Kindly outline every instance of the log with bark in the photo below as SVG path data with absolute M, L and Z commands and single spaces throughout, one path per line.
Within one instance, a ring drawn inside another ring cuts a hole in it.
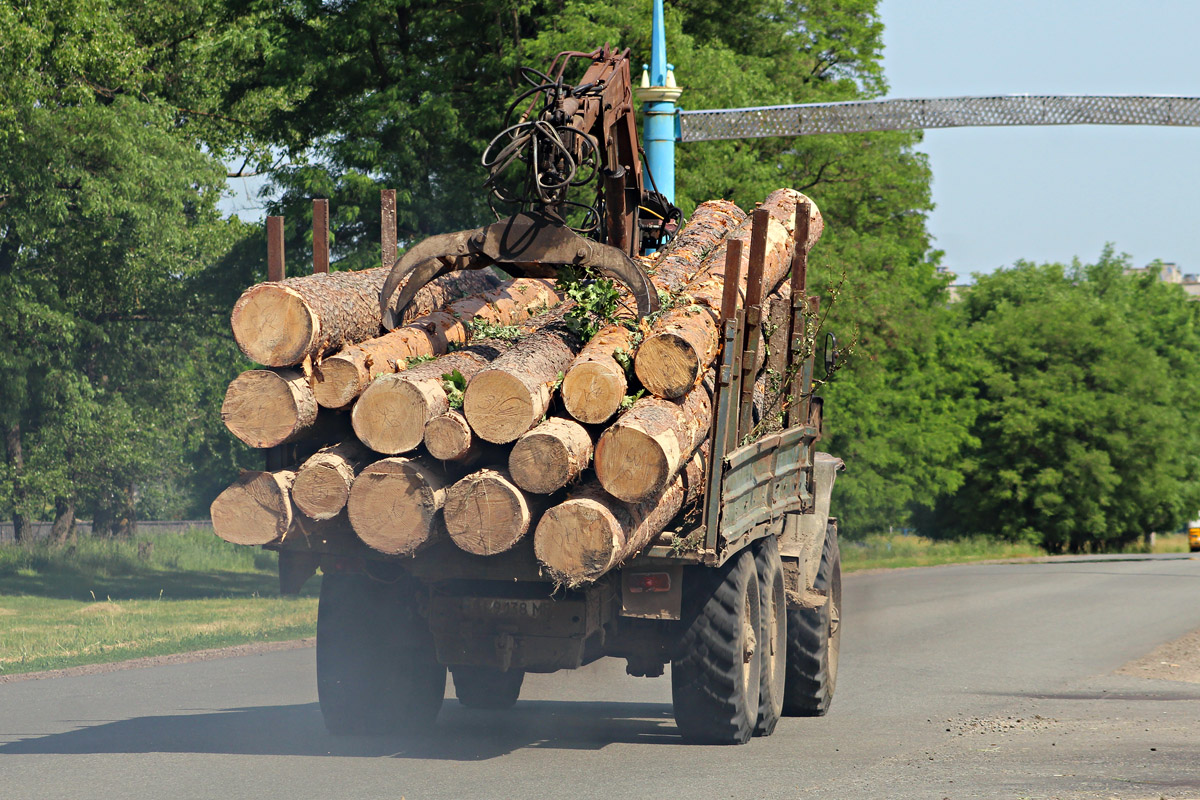
M 464 344 L 470 337 L 470 321 L 475 318 L 501 327 L 520 323 L 561 301 L 551 280 L 523 278 L 507 281 L 492 290 L 454 301 L 443 310 L 427 314 L 382 336 L 346 348 L 320 362 L 315 368 L 314 393 L 319 404 L 328 408 L 342 408 L 353 402 L 377 376 L 402 370 L 409 358 L 444 355 L 451 346 Z
M 392 555 L 412 555 L 435 541 L 443 533 L 442 509 L 448 480 L 436 462 L 423 458 L 390 457 L 377 461 L 364 468 L 355 479 L 347 505 L 349 520 L 359 538 L 373 550 Z
M 243 372 L 228 387 L 221 411 L 221 417 L 227 428 L 242 441 L 252 447 L 265 448 L 298 440 L 308 434 L 318 419 L 318 407 L 308 380 L 298 370 L 282 369 L 274 370 L 259 369 Z
M 551 417 L 521 436 L 513 446 L 508 459 L 508 468 L 514 482 L 526 491 L 538 494 L 550 494 L 564 487 L 579 476 L 590 464 L 593 452 L 593 442 L 587 430 L 577 422 L 560 417 Z
M 298 364 L 308 358 L 316 359 L 347 346 L 379 336 L 381 327 L 379 293 L 391 269 L 382 267 L 365 270 L 314 274 L 258 284 L 246 290 L 234 306 L 231 323 L 236 341 L 244 354 L 253 361 L 268 366 L 280 367 Z M 400 317 L 405 322 L 435 311 L 455 299 L 494 288 L 501 280 L 489 270 L 450 273 L 437 279 L 421 289 Z
M 497 340 L 479 340 L 459 350 L 397 373 L 379 376 L 367 387 L 353 407 L 351 418 L 355 433 L 364 444 L 376 452 L 393 455 L 411 451 L 422 443 L 427 422 L 449 410 L 449 399 L 444 386 L 444 376 L 458 371 L 468 382 L 511 349 L 509 343 Z
M 710 381 L 705 381 L 680 400 L 666 400 L 649 396 L 640 399 L 601 434 L 595 449 L 595 469 L 598 480 L 606 491 L 621 500 L 632 503 L 643 502 L 663 492 L 708 436 L 711 420 L 711 398 Z
M 218 537 L 235 544 L 261 545 L 279 541 L 285 536 L 292 523 L 293 515 L 290 492 L 296 478 L 296 472 L 291 470 L 272 471 L 243 471 L 236 481 L 219 495 L 211 504 L 210 513 L 214 531 Z
M 744 297 L 751 248 L 752 220 L 750 216 L 708 254 L 696 276 L 684 289 L 694 302 L 690 305 L 671 310 L 661 316 L 639 347 L 635 361 L 635 372 L 647 390 L 657 396 L 670 399 L 680 397 L 698 383 L 715 358 L 719 334 L 718 325 L 724 287 L 726 250 L 731 239 L 744 241 L 739 296 Z M 796 204 L 808 198 L 794 190 L 781 189 L 772 193 L 761 206 L 768 219 L 762 244 L 764 261 L 763 280 L 764 294 L 772 292 L 785 278 L 790 268 Z M 818 239 L 824 224 L 815 204 L 811 204 L 809 247 Z
M 476 555 L 487 556 L 508 551 L 527 533 L 547 504 L 545 496 L 525 494 L 513 481 L 508 471 L 498 466 L 480 470 L 463 478 L 447 489 L 444 511 L 445 525 L 450 537 L 460 549 Z
M 301 512 L 314 520 L 325 520 L 333 518 L 345 507 L 356 475 L 373 458 L 367 449 L 355 440 L 348 440 L 319 450 L 305 461 L 298 470 L 292 490 L 292 500 Z

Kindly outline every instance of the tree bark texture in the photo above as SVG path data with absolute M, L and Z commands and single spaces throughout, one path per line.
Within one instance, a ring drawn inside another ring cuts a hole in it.
M 27 540 L 30 535 L 30 523 L 23 510 L 26 497 L 23 453 L 21 437 L 21 430 L 19 422 L 13 422 L 5 428 L 5 442 L 6 456 L 13 484 L 13 508 L 12 518 L 14 529 L 14 542 L 19 543 Z
M 508 457 L 509 473 L 516 484 L 526 491 L 538 494 L 551 494 L 573 481 L 589 466 L 593 453 L 593 442 L 587 430 L 577 422 L 560 417 L 551 417 L 517 439 Z
M 236 341 L 244 354 L 253 361 L 267 366 L 280 367 L 298 364 L 308 358 L 316 359 L 347 346 L 379 336 L 381 327 L 379 295 L 390 269 L 381 267 L 367 270 L 315 274 L 258 284 L 245 291 L 234 306 L 231 323 Z M 437 310 L 453 299 L 485 291 L 498 285 L 500 278 L 489 270 L 450 273 L 437 279 L 421 289 L 400 318 L 406 322 Z
M 282 369 L 276 370 L 258 369 L 242 373 L 228 387 L 221 411 L 221 417 L 227 428 L 244 443 L 254 448 L 266 448 L 298 440 L 306 435 L 316 422 L 318 407 L 308 380 L 298 370 Z
M 412 555 L 436 541 L 444 532 L 442 513 L 447 482 L 444 472 L 433 462 L 424 458 L 391 457 L 374 462 L 363 469 L 355 479 L 347 506 L 350 522 L 359 538 L 373 550 L 392 555 Z
M 552 281 L 544 279 L 517 279 L 508 281 L 493 290 L 454 301 L 443 311 L 432 312 L 386 334 L 343 349 L 315 367 L 314 393 L 319 404 L 331 408 L 342 408 L 353 402 L 377 375 L 401 371 L 408 359 L 424 356 L 438 356 L 447 353 L 451 345 L 463 345 L 470 337 L 470 320 L 480 319 L 498 326 L 514 325 L 525 321 L 543 309 L 557 304 L 560 300 Z
M 257 545 L 269 544 L 283 539 L 292 523 L 293 515 L 290 493 L 296 474 L 293 470 L 282 470 L 274 472 L 243 471 L 239 478 L 213 501 L 210 510 L 214 531 L 220 538 L 236 544 Z
M 619 499 L 632 503 L 643 502 L 663 492 L 707 437 L 711 424 L 711 393 L 706 381 L 678 401 L 649 397 L 640 399 L 603 432 L 597 443 L 595 453 L 595 470 L 599 481 L 605 490 Z
M 449 400 L 444 387 L 444 376 L 458 371 L 468 382 L 511 349 L 509 343 L 497 340 L 480 340 L 462 349 L 395 374 L 382 375 L 372 382 L 353 407 L 351 418 L 355 434 L 368 448 L 383 454 L 394 455 L 410 451 L 420 445 L 424 437 L 425 426 L 431 419 L 449 411 Z
M 581 349 L 566 371 L 560 391 L 567 411 L 573 417 L 583 423 L 594 424 L 605 422 L 618 410 L 627 390 L 627 378 L 625 369 L 613 355 L 621 351 L 631 361 L 635 352 L 633 332 L 623 325 L 611 325 L 603 328 Z
M 508 551 L 526 534 L 547 503 L 543 496 L 525 494 L 513 481 L 509 472 L 501 467 L 482 469 L 463 478 L 447 489 L 444 513 L 446 528 L 451 538 L 460 549 L 476 555 L 487 556 Z
M 319 449 L 299 467 L 292 491 L 293 501 L 302 513 L 315 520 L 325 520 L 333 518 L 345 507 L 356 474 L 373 458 L 367 449 L 354 439 Z

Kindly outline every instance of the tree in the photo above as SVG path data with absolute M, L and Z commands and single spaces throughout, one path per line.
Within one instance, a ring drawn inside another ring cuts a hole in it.
M 1003 539 L 1035 541 L 1055 552 L 1111 549 L 1135 540 L 1146 532 L 1177 529 L 1200 505 L 1200 436 L 1189 422 L 1200 409 L 1193 387 L 1200 378 L 1200 309 L 1176 286 L 1160 283 L 1154 275 L 1127 275 L 1128 258 L 1115 256 L 1110 245 L 1095 265 L 1019 264 L 1012 269 L 980 278 L 960 307 L 967 333 L 976 341 L 988 364 L 978 383 L 980 410 L 972 432 L 978 438 L 962 489 L 944 504 L 939 521 L 946 532 L 989 534 Z

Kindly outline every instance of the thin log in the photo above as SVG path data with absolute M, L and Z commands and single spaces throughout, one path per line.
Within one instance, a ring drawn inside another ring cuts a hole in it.
M 551 417 L 518 439 L 511 450 L 508 461 L 509 471 L 514 482 L 526 491 L 538 494 L 551 494 L 577 478 L 590 463 L 593 453 L 593 442 L 587 430 L 577 422 L 559 417 Z
M 353 407 L 351 417 L 355 434 L 369 448 L 382 454 L 395 455 L 415 449 L 423 441 L 425 426 L 429 421 L 449 410 L 449 399 L 445 390 L 443 376 L 457 371 L 469 380 L 487 368 L 511 348 L 508 343 L 494 340 L 479 340 L 462 349 L 398 373 L 379 376 L 366 389 Z
M 507 281 L 492 290 L 454 301 L 443 310 L 430 313 L 384 335 L 346 348 L 322 361 L 315 369 L 314 393 L 319 404 L 329 408 L 342 408 L 353 402 L 378 375 L 402 371 L 407 360 L 417 357 L 443 355 L 454 345 L 464 344 L 470 337 L 470 321 L 475 318 L 500 326 L 516 325 L 561 301 L 551 280 L 523 278 Z
M 282 470 L 274 472 L 243 471 L 236 481 L 221 493 L 209 507 L 214 531 L 218 537 L 235 544 L 256 545 L 268 544 L 283 539 L 292 523 L 293 515 L 290 493 L 297 474 L 291 470 Z
M 432 457 L 445 461 L 459 461 L 467 459 L 476 441 L 465 418 L 456 410 L 450 410 L 443 414 L 435 417 L 426 423 L 424 431 L 424 441 L 427 449 Z
M 436 463 L 423 458 L 392 457 L 377 461 L 364 468 L 354 481 L 347 506 L 349 520 L 359 538 L 373 550 L 392 555 L 412 555 L 436 541 L 443 533 L 444 527 L 441 513 L 448 481 Z
M 298 440 L 310 432 L 317 419 L 318 407 L 308 381 L 299 371 L 286 369 L 273 370 L 260 369 L 243 372 L 228 387 L 221 411 L 221 417 L 227 428 L 244 443 L 254 448 L 266 448 Z
M 277 367 L 299 364 L 307 358 L 315 359 L 344 347 L 379 336 L 381 324 L 378 295 L 390 270 L 382 267 L 368 270 L 315 274 L 255 285 L 244 292 L 234 306 L 231 323 L 236 341 L 244 354 L 257 363 Z M 418 292 L 400 318 L 406 322 L 434 311 L 457 298 L 495 288 L 500 279 L 489 270 L 450 273 L 433 281 Z
M 708 435 L 711 419 L 711 396 L 709 386 L 702 384 L 677 401 L 646 397 L 639 400 L 600 436 L 595 449 L 595 468 L 598 479 L 605 490 L 619 499 L 632 503 L 644 502 L 664 491 Z
M 513 481 L 507 470 L 498 467 L 483 469 L 466 476 L 447 489 L 444 514 L 446 527 L 451 538 L 463 551 L 482 556 L 494 555 L 510 550 L 528 531 L 546 505 L 545 497 L 525 494 Z
M 345 507 L 356 475 L 372 458 L 367 449 L 354 439 L 319 449 L 299 467 L 292 491 L 293 501 L 302 513 L 315 520 L 326 520 L 334 517 Z
M 615 356 L 621 352 L 630 361 L 635 351 L 632 331 L 624 325 L 612 325 L 603 328 L 583 347 L 567 369 L 560 391 L 567 411 L 580 422 L 596 424 L 605 422 L 618 410 L 627 390 L 627 378 L 625 369 Z

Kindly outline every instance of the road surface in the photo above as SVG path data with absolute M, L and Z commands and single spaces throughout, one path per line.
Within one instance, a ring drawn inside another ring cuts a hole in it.
M 448 698 L 436 730 L 414 739 L 336 739 L 325 735 L 316 703 L 313 652 L 310 648 L 205 662 L 0 685 L 0 798 L 375 798 L 664 798 L 921 798 L 1200 798 L 1200 683 L 1153 679 L 1116 672 L 1124 665 L 1200 627 L 1200 560 L 1181 556 L 1116 560 L 1083 559 L 1041 564 L 955 566 L 851 575 L 845 581 L 841 675 L 831 714 L 824 719 L 784 719 L 774 736 L 738 748 L 683 746 L 671 718 L 669 679 L 626 678 L 622 662 L 606 660 L 583 670 L 529 678 L 519 706 L 508 712 L 467 711 Z

